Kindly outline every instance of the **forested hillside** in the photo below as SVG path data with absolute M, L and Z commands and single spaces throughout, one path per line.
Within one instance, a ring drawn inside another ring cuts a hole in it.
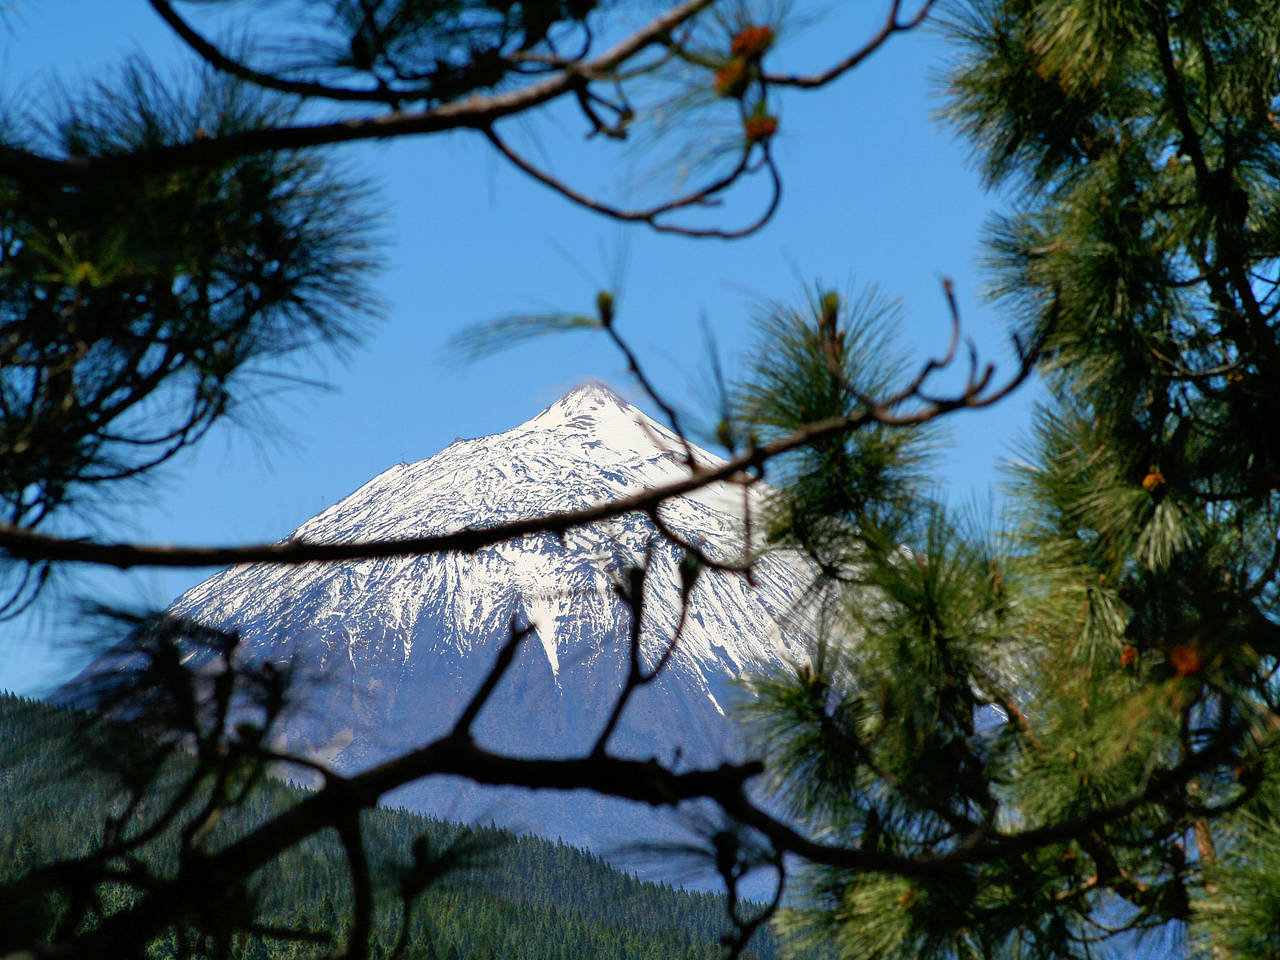
M 416 901 L 404 956 L 454 960 L 650 960 L 708 960 L 721 954 L 718 940 L 727 923 L 722 898 L 639 881 L 606 865 L 600 858 L 565 845 L 493 829 L 469 829 L 402 810 L 367 810 L 364 825 L 378 906 L 371 955 L 376 960 L 393 954 L 402 905 L 396 893 L 418 851 L 466 850 L 470 865 L 444 875 Z M 108 818 L 121 815 L 128 796 L 117 780 L 68 750 L 69 734 L 86 720 L 73 711 L 0 693 L 0 885 L 29 873 L 33 868 L 90 853 Z M 299 927 L 318 932 L 316 941 L 275 938 L 266 933 L 238 938 L 233 955 L 251 960 L 323 955 L 333 933 L 342 941 L 351 885 L 337 838 L 325 835 L 304 843 L 260 873 L 242 894 L 267 906 L 265 927 Z M 66 903 L 52 894 L 22 898 L 0 897 L 0 951 L 53 936 Z M 215 825 L 215 835 L 230 839 L 244 833 L 274 809 L 296 800 L 300 790 L 269 781 L 240 813 Z M 143 849 L 142 865 L 161 874 L 184 823 L 176 822 Z M 776 953 L 772 937 L 762 931 L 753 943 L 752 956 L 768 960 Z M 131 814 L 141 824 L 150 822 L 163 800 L 151 797 Z M 122 898 L 107 887 L 95 890 L 107 913 L 123 905 Z M 154 943 L 156 956 L 177 955 L 179 943 Z M 122 861 L 120 871 L 135 867 Z

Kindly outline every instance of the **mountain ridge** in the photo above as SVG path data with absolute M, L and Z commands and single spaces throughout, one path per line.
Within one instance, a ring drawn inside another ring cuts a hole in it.
M 556 534 L 534 534 L 465 554 L 440 554 L 293 567 L 245 566 L 224 570 L 180 596 L 172 611 L 240 632 L 249 658 L 298 659 L 317 680 L 310 705 L 288 727 L 290 744 L 350 771 L 447 732 L 516 623 L 533 629 L 473 730 L 479 743 L 522 756 L 569 756 L 589 750 L 622 685 L 632 622 L 617 588 L 630 568 L 648 568 L 640 641 L 643 659 L 654 664 L 681 622 L 680 640 L 662 675 L 634 696 L 608 746 L 619 755 L 696 766 L 743 758 L 745 749 L 728 722 L 737 678 L 756 667 L 804 657 L 803 643 L 780 625 L 805 586 L 805 568 L 790 557 L 769 554 L 758 561 L 754 587 L 739 575 L 708 569 L 697 579 L 682 621 L 681 548 L 662 538 L 647 515 L 630 514 Z M 426 460 L 394 465 L 297 528 L 291 536 L 326 542 L 420 536 L 591 506 L 688 475 L 685 444 L 679 437 L 597 382 L 576 387 L 516 428 L 481 438 L 457 441 Z M 494 817 L 501 823 L 605 850 L 646 835 L 640 811 L 619 812 L 624 801 L 504 790 L 486 793 L 470 784 L 429 782 L 403 791 L 394 801 L 443 816 Z M 723 481 L 662 505 L 660 518 L 710 556 L 727 562 L 743 555 L 743 496 L 761 505 L 765 494 Z M 721 461 L 691 444 L 686 450 L 706 466 Z

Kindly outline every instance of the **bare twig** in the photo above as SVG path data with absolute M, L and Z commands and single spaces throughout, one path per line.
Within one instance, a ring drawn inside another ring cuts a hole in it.
M 746 533 L 745 548 L 746 556 L 740 561 L 726 561 L 713 557 L 702 548 L 669 525 L 661 516 L 659 511 L 656 507 L 647 514 L 651 521 L 663 537 L 697 559 L 706 568 L 724 572 L 750 574 L 753 566 L 749 553 L 750 520 L 749 513 L 745 520 Z
M 785 861 L 781 853 L 775 851 L 771 865 L 776 872 L 777 878 L 773 895 L 763 909 L 757 909 L 753 915 L 742 916 L 735 877 L 722 874 L 726 881 L 727 893 L 726 904 L 731 921 L 737 929 L 737 933 L 725 939 L 726 953 L 725 960 L 735 960 L 742 955 L 757 931 L 764 925 L 773 919 L 781 905 L 786 886 L 786 872 Z
M 672 212 L 712 204 L 717 196 L 756 168 L 750 163 L 756 143 L 745 144 L 738 162 L 731 171 L 718 179 L 678 198 L 646 208 L 631 210 L 615 206 L 593 198 L 577 190 L 536 166 L 509 146 L 490 126 L 482 130 L 490 143 L 519 170 L 578 205 L 616 220 L 643 223 L 657 231 L 698 239 L 738 239 L 756 232 L 768 223 L 780 204 L 782 189 L 781 177 L 766 142 L 759 142 L 763 152 L 762 168 L 768 172 L 772 189 L 771 198 L 764 211 L 754 221 L 738 229 L 702 228 L 667 223 L 658 219 Z
M 898 21 L 902 0 L 893 0 L 888 17 L 879 31 L 862 46 L 828 69 L 818 73 L 805 75 L 791 74 L 781 75 L 765 73 L 761 78 L 769 84 L 809 89 L 824 86 L 855 68 L 887 42 L 895 33 L 908 31 L 918 27 L 926 18 L 937 0 L 925 0 L 915 15 L 905 22 Z
M 168 0 L 148 0 L 152 8 L 179 37 L 197 54 L 214 68 L 264 88 L 295 95 L 347 102 L 365 102 L 384 103 L 396 108 L 401 101 L 421 100 L 430 94 L 430 88 L 395 90 L 382 87 L 370 89 L 349 88 L 308 81 L 294 81 L 283 79 L 273 74 L 258 71 L 229 56 L 197 31 L 173 9 Z
M 369 944 L 373 918 L 373 887 L 368 860 L 363 841 L 358 807 L 339 819 L 335 824 L 347 861 L 352 890 L 351 923 L 343 960 L 365 960 L 369 952 Z
M 450 736 L 469 739 L 472 725 L 510 666 L 523 640 L 537 628 L 533 623 L 519 628 L 513 620 L 507 640 L 499 650 L 494 662 L 481 684 L 458 718 Z
M 644 621 L 644 596 L 646 582 L 651 570 L 647 557 L 645 566 L 633 580 L 634 590 L 623 598 L 632 611 L 629 638 L 628 674 L 605 723 L 591 751 L 591 756 L 603 756 L 609 741 L 629 702 L 636 691 L 652 682 L 664 669 L 677 648 L 688 619 L 689 597 L 687 592 L 682 593 L 678 622 L 662 653 L 652 667 L 646 670 L 643 661 L 641 639 Z

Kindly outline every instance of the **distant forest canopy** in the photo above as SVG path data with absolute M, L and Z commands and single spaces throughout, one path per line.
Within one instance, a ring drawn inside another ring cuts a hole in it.
M 492 828 L 469 828 L 400 810 L 380 809 L 363 813 L 370 864 L 378 881 L 370 958 L 381 960 L 393 954 L 401 912 L 395 884 L 423 840 L 436 852 L 462 841 L 470 851 L 488 850 L 471 864 L 441 877 L 417 902 L 403 957 L 444 960 L 711 960 L 722 955 L 719 940 L 727 924 L 723 897 L 644 882 L 611 867 L 599 857 L 563 844 Z M 126 794 L 107 774 L 78 762 L 75 734 L 90 720 L 79 712 L 0 692 L 0 889 L 35 869 L 91 853 L 110 816 L 118 816 Z M 237 935 L 230 958 L 273 960 L 315 955 L 317 945 L 346 943 L 349 922 L 350 876 L 337 838 L 327 833 L 310 838 L 255 875 L 246 894 L 266 905 L 260 935 Z M 23 897 L 0 896 L 0 953 L 53 939 L 68 905 L 66 892 L 51 892 Z M 213 829 L 224 841 L 239 838 L 297 799 L 300 789 L 277 781 L 254 793 L 244 807 L 230 810 Z M 142 849 L 142 864 L 161 877 L 173 862 L 180 832 L 192 825 L 178 821 Z M 778 953 L 775 937 L 762 929 L 745 956 L 773 960 Z M 129 905 L 124 894 L 105 885 L 94 891 L 107 915 Z M 184 947 L 171 932 L 149 948 L 154 957 L 180 957 Z M 141 824 L 164 807 L 165 799 L 157 790 L 134 815 Z M 270 928 L 316 931 L 316 940 L 270 936 Z M 502 870 L 485 869 L 486 862 L 501 861 Z M 208 944 L 186 944 L 200 954 Z

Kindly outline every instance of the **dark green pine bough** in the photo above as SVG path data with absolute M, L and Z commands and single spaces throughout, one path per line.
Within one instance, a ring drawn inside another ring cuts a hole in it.
M 810 866 L 782 923 L 790 943 L 826 945 L 845 957 L 1121 956 L 1147 942 L 1152 956 L 1280 957 L 1280 639 L 1276 589 L 1280 563 L 1280 274 L 1280 17 L 1274 2 L 1152 2 L 1148 0 L 983 0 L 949 7 L 942 20 L 958 54 L 946 78 L 944 117 L 966 135 L 988 183 L 1008 191 L 1014 211 L 991 221 L 987 245 L 994 295 L 1024 343 L 1035 343 L 1048 395 L 1011 469 L 1011 509 L 999 524 L 962 521 L 929 499 L 922 436 L 871 430 L 807 449 L 792 465 L 771 535 L 807 549 L 822 566 L 837 608 L 812 664 L 762 683 L 752 713 L 770 772 L 795 818 L 828 843 L 903 859 L 900 870 Z M 853 406 L 879 386 L 866 363 L 875 323 L 838 328 L 817 315 L 771 326 L 774 348 L 754 369 L 746 409 L 776 434 Z

